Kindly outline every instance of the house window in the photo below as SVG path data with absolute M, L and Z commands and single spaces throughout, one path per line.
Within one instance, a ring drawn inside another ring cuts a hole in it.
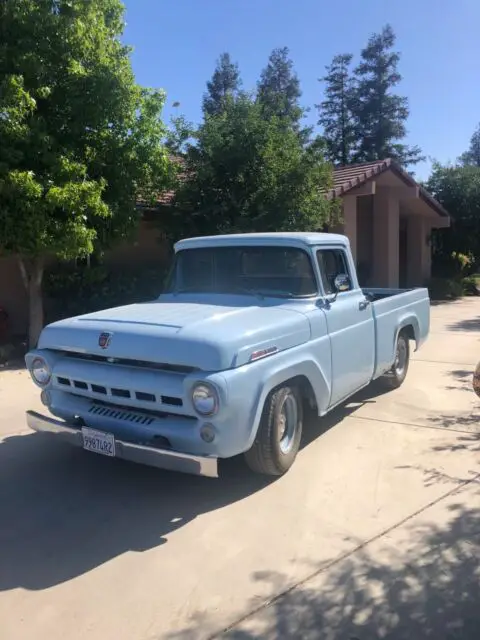
M 320 271 L 324 291 L 326 295 L 335 294 L 335 287 L 334 283 L 337 275 L 348 275 L 350 282 L 350 289 L 352 289 L 352 280 L 345 253 L 342 249 L 323 249 L 317 251 L 317 259 Z

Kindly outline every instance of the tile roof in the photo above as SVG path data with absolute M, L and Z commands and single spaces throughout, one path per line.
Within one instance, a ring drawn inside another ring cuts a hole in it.
M 386 160 L 340 166 L 334 168 L 333 173 L 334 183 L 333 188 L 329 194 L 330 197 L 338 197 L 344 194 L 348 191 L 365 183 L 370 179 L 388 169 L 391 165 L 391 159 Z
M 443 217 L 449 217 L 448 213 L 438 201 L 406 171 L 393 159 L 387 158 L 388 159 L 364 163 L 340 166 L 335 168 L 333 172 L 334 183 L 332 188 L 327 197 L 332 198 L 340 197 L 344 195 L 349 191 L 367 182 L 375 176 L 390 170 L 401 180 L 408 186 L 419 187 L 419 197 L 435 210 L 437 214 Z

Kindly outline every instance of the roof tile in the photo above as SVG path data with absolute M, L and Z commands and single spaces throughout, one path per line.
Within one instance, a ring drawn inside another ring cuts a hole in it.
M 347 165 L 336 167 L 333 172 L 334 183 L 333 188 L 329 194 L 330 197 L 339 197 L 351 189 L 361 185 L 376 175 L 383 172 L 391 166 L 391 159 L 358 164 Z

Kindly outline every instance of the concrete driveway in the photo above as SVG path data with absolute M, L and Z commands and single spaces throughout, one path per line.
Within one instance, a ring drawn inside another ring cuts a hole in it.
M 305 445 L 290 473 L 274 482 L 250 475 L 240 459 L 225 463 L 220 481 L 160 472 L 85 453 L 29 432 L 24 425 L 23 410 L 40 406 L 37 394 L 24 371 L 0 371 L 0 636 L 2 640 L 49 639 L 153 640 L 159 638 L 207 639 L 221 632 L 234 639 L 272 638 L 333 639 L 422 638 L 478 639 L 480 615 L 480 402 L 471 390 L 471 375 L 480 355 L 480 300 L 469 299 L 432 308 L 431 340 L 414 357 L 406 383 L 400 390 L 381 396 L 373 387 L 331 416 L 308 426 Z

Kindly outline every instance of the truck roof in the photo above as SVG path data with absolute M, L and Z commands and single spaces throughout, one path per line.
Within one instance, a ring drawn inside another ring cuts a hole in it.
M 223 246 L 257 246 L 261 245 L 274 246 L 292 246 L 301 247 L 306 245 L 339 244 L 345 246 L 349 246 L 349 242 L 347 237 L 343 235 L 329 233 L 309 232 L 271 232 L 269 233 L 253 233 L 222 235 L 190 238 L 182 240 L 176 243 L 175 248 L 176 251 L 193 248 L 203 248 Z

